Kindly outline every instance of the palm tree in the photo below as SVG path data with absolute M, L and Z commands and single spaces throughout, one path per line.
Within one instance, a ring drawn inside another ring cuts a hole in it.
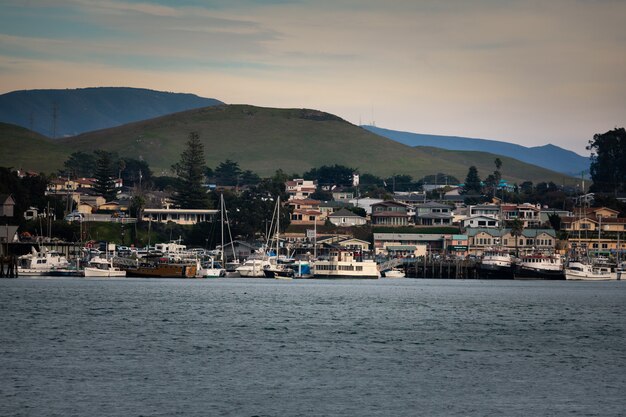
M 524 222 L 518 218 L 517 218 L 510 223 L 510 233 L 514 238 L 515 236 L 515 247 L 516 257 L 520 256 L 519 255 L 518 244 L 518 237 L 520 237 L 521 236 L 524 229 Z

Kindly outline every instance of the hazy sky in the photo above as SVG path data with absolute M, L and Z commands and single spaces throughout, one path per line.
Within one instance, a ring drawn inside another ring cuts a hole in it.
M 180 0 L 175 1 L 87 0 L 0 0 L 0 93 L 22 89 L 103 86 L 129 86 L 190 93 L 234 103 L 281 107 L 309 107 L 334 113 L 355 124 L 375 122 L 376 126 L 420 133 L 454 135 L 503 140 L 533 146 L 551 142 L 586 155 L 585 146 L 594 134 L 626 125 L 626 1 L 620 0 L 449 0 L 276 0 L 272 1 Z

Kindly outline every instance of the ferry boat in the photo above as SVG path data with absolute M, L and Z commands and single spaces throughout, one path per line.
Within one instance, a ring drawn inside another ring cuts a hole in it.
M 558 280 L 564 280 L 566 279 L 561 256 L 554 254 L 532 253 L 521 256 L 515 268 L 515 279 L 535 279 Z
M 352 252 L 340 250 L 331 253 L 329 259 L 323 260 L 316 260 L 313 265 L 313 274 L 315 278 L 358 278 L 377 279 L 381 276 L 376 263 L 374 260 L 367 260 L 357 259 Z

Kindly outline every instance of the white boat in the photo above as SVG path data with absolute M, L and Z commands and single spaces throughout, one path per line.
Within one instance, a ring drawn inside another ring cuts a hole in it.
M 381 275 L 386 278 L 404 278 L 405 276 L 405 272 L 400 269 L 396 268 L 392 268 L 384 271 L 381 271 Z
M 619 280 L 626 280 L 626 261 L 621 263 L 620 263 L 616 269 L 616 279 Z
M 477 266 L 478 274 L 480 278 L 493 279 L 509 279 L 513 278 L 514 266 L 514 258 L 506 250 L 498 249 L 492 249 L 485 252 L 480 262 Z
M 211 256 L 208 261 L 200 262 L 198 266 L 196 276 L 199 278 L 215 278 L 224 277 L 226 274 L 226 269 L 222 268 L 220 264 L 214 261 L 214 260 Z
M 98 257 L 89 261 L 87 265 L 83 271 L 84 278 L 99 277 L 126 277 L 126 271 L 113 266 L 113 262 L 112 259 L 106 259 Z
M 248 258 L 243 264 L 236 268 L 236 272 L 238 272 L 241 277 L 265 277 L 264 270 L 272 267 L 272 264 L 268 258 Z
M 39 252 L 33 247 L 30 254 L 23 255 L 18 258 L 18 265 L 17 270 L 19 276 L 41 276 L 52 275 L 54 271 L 63 270 L 67 270 L 70 265 L 66 257 L 58 252 L 54 251 L 43 250 Z
M 565 275 L 562 260 L 560 256 L 555 254 L 533 253 L 530 254 L 522 255 L 517 263 L 514 278 L 517 279 L 535 279 L 558 280 L 565 280 Z
M 613 280 L 617 279 L 617 274 L 612 272 L 609 266 L 601 266 L 595 265 L 585 262 L 575 261 L 577 262 L 570 262 L 565 269 L 566 280 Z
M 362 278 L 377 279 L 381 276 L 376 263 L 374 260 L 364 260 L 356 258 L 352 252 L 348 251 L 337 251 L 332 253 L 328 260 L 316 260 L 313 266 L 313 274 L 315 278 Z

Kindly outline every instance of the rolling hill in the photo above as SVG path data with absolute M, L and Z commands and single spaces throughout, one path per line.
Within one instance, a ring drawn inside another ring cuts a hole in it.
M 145 120 L 172 113 L 197 108 L 221 104 L 218 100 L 199 97 L 192 94 L 186 94 L 163 92 L 144 89 L 120 87 L 101 87 L 95 88 L 57 90 L 28 90 L 16 91 L 0 95 L 0 122 L 22 126 L 51 138 L 73 136 L 82 133 L 121 125 L 136 121 Z
M 369 131 L 410 146 L 425 146 L 458 151 L 475 151 L 486 152 L 515 158 L 521 161 L 570 175 L 578 176 L 582 171 L 589 171 L 590 159 L 559 147 L 551 144 L 535 147 L 527 147 L 506 142 L 490 140 L 451 136 L 428 135 L 384 129 L 373 126 L 361 126 Z
M 0 123 L 0 165 L 5 167 L 22 168 L 39 172 L 49 173 L 58 169 L 62 166 L 63 162 L 71 152 L 71 150 L 42 135 L 19 126 L 4 123 Z
M 208 166 L 213 167 L 227 159 L 237 161 L 243 169 L 249 169 L 263 176 L 271 175 L 279 168 L 288 173 L 302 173 L 314 167 L 332 164 L 343 164 L 376 175 L 410 174 L 416 180 L 426 175 L 442 172 L 464 179 L 471 164 L 477 166 L 480 176 L 485 177 L 494 170 L 493 161 L 498 156 L 485 153 L 444 151 L 431 148 L 410 147 L 372 133 L 330 114 L 314 110 L 264 108 L 245 105 L 225 105 L 196 109 L 53 141 L 36 136 L 45 147 L 40 147 L 32 141 L 23 140 L 23 129 L 0 124 L 0 146 L 12 148 L 12 157 L 0 156 L 0 166 L 11 166 L 50 172 L 60 168 L 68 155 L 73 152 L 100 149 L 116 151 L 119 155 L 145 159 L 157 175 L 171 174 L 170 166 L 179 159 L 189 133 L 196 130 L 205 146 L 205 154 Z M 551 181 L 563 183 L 564 175 L 501 156 L 503 177 L 515 182 L 530 181 Z

